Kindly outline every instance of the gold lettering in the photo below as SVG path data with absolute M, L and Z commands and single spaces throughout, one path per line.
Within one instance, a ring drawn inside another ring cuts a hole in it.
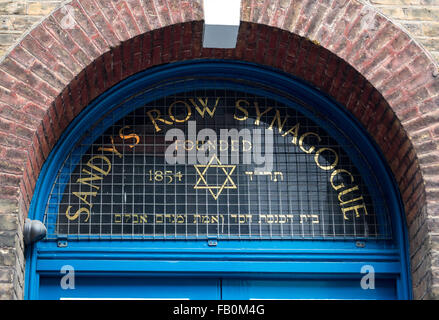
M 112 148 L 106 148 L 100 147 L 99 146 L 98 151 L 108 151 L 114 153 L 118 156 L 120 157 L 118 158 L 122 158 L 122 154 L 115 148 L 114 141 L 113 137 L 111 135 L 110 139 L 111 139 Z
M 228 142 L 224 140 L 219 140 L 219 147 L 220 151 L 223 151 L 228 150 Z
M 239 142 L 239 140 L 231 140 L 231 151 L 238 151 L 239 149 L 239 144 L 238 146 L 236 145 L 240 143 Z
M 250 141 L 246 140 L 242 140 L 243 147 L 243 151 L 250 151 L 252 148 L 252 143 Z M 248 149 L 245 148 L 246 142 L 248 146 Z
M 303 146 L 304 139 L 308 136 L 312 135 L 313 136 L 317 137 L 319 142 L 321 141 L 321 139 L 319 135 L 313 132 L 307 132 L 302 135 L 299 140 L 299 145 L 300 149 L 306 153 L 312 153 L 315 149 L 314 145 L 313 147 L 312 145 L 309 149 L 305 149 Z
M 203 141 L 196 140 L 196 150 L 205 150 L 205 146 L 208 144 Z
M 216 150 L 216 144 L 210 140 L 207 141 L 208 146 L 208 150 Z
M 308 219 L 311 219 L 311 223 L 314 224 L 318 224 L 320 223 L 319 218 L 319 216 L 315 214 L 301 214 L 299 215 L 300 219 L 300 223 L 302 224 L 304 222 L 308 222 Z
M 347 194 L 356 190 L 360 190 L 359 189 L 358 185 L 348 189 L 347 189 L 343 191 L 338 194 L 338 199 L 340 202 L 340 206 L 342 206 L 348 203 L 354 202 L 359 200 L 363 200 L 363 197 L 361 196 L 355 199 L 353 199 L 345 201 L 342 200 L 342 197 Z
M 255 102 L 256 115 L 257 115 L 256 119 L 254 123 L 255 125 L 259 125 L 260 123 L 261 117 L 265 114 L 269 112 L 272 108 L 273 107 L 270 107 L 266 108 L 264 112 L 261 113 L 257 102 Z
M 253 176 L 254 172 L 250 171 L 246 171 L 245 173 L 247 176 L 248 174 L 251 181 L 253 180 Z
M 354 180 L 354 178 L 352 174 L 348 171 L 344 169 L 338 169 L 333 171 L 330 178 L 330 182 L 334 190 L 338 190 L 341 188 L 345 187 L 346 186 L 342 183 L 337 185 L 335 185 L 333 181 L 336 175 L 343 172 L 349 175 L 351 179 L 351 182 L 355 181 Z
M 203 107 L 204 107 L 203 110 L 200 109 L 194 100 L 195 99 L 189 99 L 195 108 L 202 117 L 203 118 L 206 111 L 210 116 L 212 119 L 213 117 L 220 98 L 217 98 L 214 106 L 212 110 L 210 109 L 209 108 L 207 104 L 208 100 L 206 97 L 204 102 L 201 98 L 198 98 L 198 100 Z
M 202 223 L 207 224 L 211 223 L 210 222 L 210 220 L 208 215 L 204 215 L 203 217 L 202 215 Z
M 97 192 L 72 192 L 74 195 L 80 199 L 85 203 L 90 206 L 91 209 L 93 205 L 89 201 L 87 201 L 87 197 L 90 196 L 96 196 L 97 194 Z
M 281 120 L 279 109 L 278 111 L 276 108 L 276 112 L 274 117 L 268 129 L 272 130 L 274 124 L 277 119 L 277 122 L 278 132 L 281 133 L 286 122 L 289 116 L 287 113 L 285 118 L 282 123 Z
M 85 169 L 84 169 L 81 171 L 90 175 L 90 177 L 78 178 L 76 182 L 77 182 L 88 185 L 98 190 L 101 188 L 99 187 L 89 183 L 87 181 L 101 180 L 104 178 L 90 172 Z
M 240 103 L 243 102 L 247 104 L 247 106 L 249 106 L 249 102 L 241 99 L 241 100 L 236 101 L 235 106 L 237 110 L 238 108 L 241 112 L 245 113 L 243 114 L 245 115 L 240 117 L 236 115 L 236 112 L 234 115 L 234 119 L 240 121 L 244 121 L 248 119 L 248 115 L 249 115 L 247 110 L 240 106 Z
M 91 159 L 87 162 L 87 166 L 101 173 L 106 176 L 107 175 L 108 175 L 111 170 L 111 163 L 109 159 L 105 156 L 101 155 L 97 155 L 90 158 Z M 92 163 L 94 159 L 100 159 L 104 160 L 107 164 L 108 165 L 108 169 L 107 170 L 103 170 L 103 169 L 93 164 Z
M 318 167 L 322 169 L 323 170 L 331 170 L 337 166 L 339 159 L 338 155 L 333 149 L 324 147 L 318 150 L 315 155 L 314 159 Z M 327 151 L 325 150 L 330 151 L 335 155 L 335 159 L 333 163 L 331 165 L 323 166 L 319 163 L 319 157 L 322 152 Z
M 215 143 L 210 140 L 205 141 L 201 141 L 197 140 L 196 143 L 196 149 L 199 150 L 203 151 L 207 150 L 211 150 L 211 149 L 215 150 L 216 148 L 216 147 Z
M 265 217 L 267 217 L 266 222 L 270 224 L 274 223 L 274 215 L 270 214 Z
M 70 210 L 72 207 L 73 206 L 68 206 L 68 207 L 65 214 L 67 218 L 68 219 L 72 221 L 77 219 L 80 215 L 82 213 L 87 213 L 87 216 L 85 220 L 83 221 L 87 222 L 89 219 L 90 215 L 90 211 L 88 208 L 82 207 L 77 210 L 73 216 L 71 215 L 70 214 Z
M 156 223 L 162 223 L 164 222 L 163 215 L 164 214 L 156 214 L 155 221 L 156 219 Z
M 259 214 L 259 224 L 263 223 L 267 223 L 271 224 L 274 223 L 279 224 L 283 224 L 289 221 L 292 222 L 294 217 L 294 215 L 290 214 L 284 215 L 286 214 L 279 214 L 281 215 L 275 214 L 276 215 L 271 214 L 267 215 L 263 214 Z M 307 219 L 306 216 L 311 216 L 309 215 L 301 215 L 301 222 L 299 223 L 302 223 L 303 218 Z M 250 220 L 248 221 L 252 221 L 252 215 L 244 215 Z
M 346 213 L 350 211 L 354 211 L 355 213 L 355 217 L 357 217 L 357 219 L 360 215 L 359 209 L 363 209 L 364 210 L 364 214 L 366 215 L 368 214 L 366 208 L 365 204 L 363 202 L 363 204 L 350 207 L 346 208 L 342 208 L 343 215 L 345 220 L 349 220 L 349 219 L 346 215 Z
M 178 215 L 177 218 L 177 223 L 179 224 L 183 224 L 185 220 L 184 216 L 182 215 Z
M 175 122 L 179 123 L 183 123 L 187 121 L 191 116 L 191 107 L 184 101 L 175 101 L 170 105 L 168 109 L 169 117 Z M 185 105 L 187 113 L 186 117 L 183 119 L 177 119 L 172 113 L 172 108 L 178 103 L 182 103 Z
M 297 123 L 296 125 L 291 128 L 283 134 L 282 135 L 282 136 L 286 136 L 287 134 L 291 133 L 293 134 L 293 138 L 291 142 L 296 145 L 297 145 L 297 140 L 299 131 L 300 123 Z
M 123 134 L 123 130 L 126 128 L 130 128 L 130 126 L 125 126 L 119 130 L 119 134 L 120 138 L 124 140 L 130 139 L 134 139 L 137 141 L 133 144 L 130 144 L 129 147 L 132 148 L 140 142 L 140 138 L 137 134 L 133 133 L 127 135 Z
M 157 132 L 161 131 L 161 128 L 159 128 L 156 121 L 160 121 L 163 123 L 170 125 L 172 124 L 172 122 L 165 120 L 161 118 L 160 117 L 161 114 L 159 110 L 155 109 L 151 109 L 150 111 L 149 109 L 146 113 L 150 119 L 154 126 L 156 131 Z M 153 116 L 153 113 L 155 113 L 155 116 Z
M 274 177 L 273 181 L 277 182 L 278 181 L 277 176 L 280 176 L 282 181 L 283 181 L 283 173 L 281 172 L 274 172 Z
M 312 214 L 311 216 L 310 214 L 312 221 L 313 224 L 317 224 L 320 223 L 319 218 L 319 216 L 315 214 Z
M 184 141 L 182 140 L 177 140 L 179 139 L 175 140 L 175 150 L 178 150 L 180 144 L 184 144 Z
M 189 151 L 193 149 L 194 147 L 194 142 L 190 140 L 185 140 L 184 143 L 184 149 L 187 151 Z M 190 148 L 189 146 L 190 144 Z

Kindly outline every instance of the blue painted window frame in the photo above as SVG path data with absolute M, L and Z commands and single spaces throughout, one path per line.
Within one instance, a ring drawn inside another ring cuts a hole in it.
M 127 97 L 131 97 L 146 88 L 150 101 L 171 94 L 175 91 L 189 91 L 203 86 L 209 78 L 211 88 L 214 80 L 218 88 L 226 88 L 267 96 L 288 103 L 294 97 L 302 107 L 301 112 L 308 116 L 330 133 L 338 141 L 345 139 L 339 132 L 334 131 L 328 123 L 343 130 L 367 158 L 369 168 L 358 168 L 364 172 L 373 171 L 378 177 L 390 210 L 393 237 L 393 241 L 366 241 L 366 247 L 360 249 L 354 241 L 301 241 L 291 240 L 269 241 L 269 246 L 261 248 L 261 242 L 253 240 L 244 241 L 234 240 L 222 241 L 218 247 L 212 248 L 203 240 L 186 241 L 104 240 L 68 240 L 69 246 L 60 249 L 55 241 L 42 241 L 26 249 L 25 299 L 38 299 L 39 275 L 58 275 L 63 264 L 74 264 L 80 273 L 98 276 L 103 271 L 107 274 L 128 274 L 133 272 L 158 275 L 162 272 L 178 275 L 189 273 L 194 276 L 261 276 L 261 274 L 273 276 L 336 277 L 360 277 L 361 266 L 372 263 L 378 276 L 397 278 L 398 299 L 412 299 L 408 257 L 408 246 L 405 216 L 397 185 L 379 149 L 359 122 L 343 107 L 324 94 L 300 80 L 274 69 L 254 64 L 236 61 L 200 60 L 164 65 L 141 72 L 119 83 L 97 98 L 74 119 L 62 135 L 44 164 L 37 182 L 29 213 L 29 218 L 42 220 L 51 188 L 64 159 L 76 142 L 101 115 L 116 107 Z M 136 109 L 136 99 L 145 103 L 141 95 L 131 99 L 130 104 Z M 355 164 L 363 162 L 353 158 Z M 223 261 L 224 257 L 232 261 Z M 175 263 L 167 263 L 172 259 Z M 366 180 L 367 184 L 374 183 Z

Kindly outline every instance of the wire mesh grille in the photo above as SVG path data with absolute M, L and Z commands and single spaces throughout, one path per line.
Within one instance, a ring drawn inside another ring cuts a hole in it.
M 168 96 L 145 105 L 120 118 L 121 109 L 112 112 L 88 131 L 72 149 L 59 171 L 48 200 L 45 216 L 49 239 L 58 237 L 107 239 L 111 238 L 132 239 L 204 239 L 212 237 L 230 239 L 327 239 L 391 238 L 388 209 L 379 189 L 369 188 L 364 181 L 377 181 L 371 173 L 359 172 L 345 150 L 355 150 L 353 144 L 341 145 L 313 121 L 295 109 L 268 98 L 231 90 L 198 90 Z M 169 151 L 174 155 L 184 155 L 184 163 L 169 163 Z M 221 132 L 226 129 L 248 134 L 222 137 Z M 199 137 L 202 129 L 209 129 L 217 136 Z M 265 162 L 255 163 L 255 154 L 260 154 Z M 170 140 L 165 137 L 174 132 L 184 135 L 174 134 Z M 264 166 L 269 170 L 260 170 Z

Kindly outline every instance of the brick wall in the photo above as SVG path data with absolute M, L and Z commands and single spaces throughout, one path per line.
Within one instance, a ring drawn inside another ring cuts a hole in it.
M 78 32 L 79 29 L 64 31 L 57 27 L 63 14 L 58 12 L 35 29 L 0 64 L 0 215 L 5 214 L 0 223 L 0 299 L 22 297 L 23 267 L 21 232 L 23 223 L 21 216 L 25 216 L 41 166 L 66 124 L 92 99 L 119 81 L 138 71 L 162 63 L 188 59 L 214 57 L 246 60 L 275 67 L 307 80 L 345 105 L 364 124 L 388 158 L 399 184 L 408 216 L 411 247 L 411 257 L 415 298 L 439 297 L 438 246 L 437 220 L 439 215 L 437 173 L 439 162 L 439 118 L 436 110 L 439 96 L 439 81 L 437 68 L 407 36 L 384 18 L 354 2 L 322 0 L 296 0 L 293 4 L 300 3 L 300 11 L 287 0 L 274 1 L 243 0 L 243 22 L 236 50 L 213 50 L 201 48 L 202 15 L 192 0 L 182 7 L 180 0 L 143 0 L 149 5 L 144 14 L 136 15 L 127 10 L 123 3 L 117 8 L 122 14 L 115 20 L 114 10 L 105 7 L 115 0 L 99 0 L 100 9 L 89 5 L 84 13 L 74 0 L 78 22 L 88 33 Z M 14 25 L 17 30 L 6 28 L 0 36 L 13 34 L 18 39 L 26 28 L 13 18 L 28 19 L 32 14 L 35 23 L 61 1 L 0 1 L 0 12 L 16 13 L 3 15 L 6 25 Z M 370 15 L 371 27 L 364 31 L 362 19 L 364 12 Z M 388 4 L 375 4 L 390 9 L 404 8 Z M 81 92 L 72 100 L 68 90 Z M 299 38 L 291 33 L 303 35 L 315 41 Z M 361 74 L 356 73 L 345 61 L 349 61 Z M 10 45 L 2 42 L 4 50 L 9 51 Z M 416 21 L 419 25 L 435 23 Z M 132 59 L 121 59 L 131 53 Z M 173 10 L 165 8 L 171 2 Z M 88 4 L 88 0 L 79 0 L 83 4 Z M 99 24 L 99 32 L 92 22 Z M 178 25 L 161 29 L 174 23 Z M 155 30 L 146 34 L 147 28 Z M 88 87 L 87 81 L 96 85 Z M 425 180 L 427 193 L 423 192 Z M 135 4 L 138 0 L 126 0 Z
M 41 1 L 23 0 L 0 0 L 0 56 L 4 54 L 22 35 L 22 34 L 31 29 L 33 25 L 37 23 L 46 15 L 62 3 L 64 1 L 45 0 Z
M 439 62 L 439 0 L 362 0 L 375 7 L 388 17 L 398 24 L 406 28 L 410 34 L 422 44 L 431 54 Z M 22 34 L 31 29 L 33 25 L 37 23 L 46 15 L 62 3 L 67 1 L 53 0 L 0 0 L 0 56 L 4 55 L 13 44 L 20 38 Z
M 394 22 L 406 28 L 410 34 L 418 40 L 433 56 L 439 62 L 439 0 L 365 0 L 391 19 L 392 18 Z
M 9 299 L 22 299 L 24 290 L 24 270 L 25 264 L 22 229 L 23 227 L 23 219 L 22 215 L 18 214 L 19 208 L 15 200 L 9 199 L 1 199 L 0 202 L 0 300 Z

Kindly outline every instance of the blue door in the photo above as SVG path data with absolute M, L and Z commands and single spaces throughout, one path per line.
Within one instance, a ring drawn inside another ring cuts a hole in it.
M 198 61 L 179 64 L 171 64 L 140 73 L 120 83 L 95 100 L 70 124 L 45 162 L 37 182 L 28 218 L 42 220 L 47 228 L 46 238 L 27 249 L 26 297 L 32 299 L 85 298 L 180 299 L 409 299 L 411 294 L 404 210 L 396 183 L 386 162 L 365 130 L 344 108 L 308 85 L 276 71 L 240 62 Z M 60 285 L 63 265 L 71 265 L 77 273 L 74 290 L 63 290 Z M 364 266 L 371 266 L 376 279 L 374 289 L 364 289 L 360 286 Z
M 271 300 L 310 299 L 359 299 L 363 300 L 372 299 L 379 299 L 390 300 L 397 299 L 396 285 L 396 281 L 389 279 L 383 279 L 377 280 L 375 289 L 362 289 L 358 279 L 279 279 L 275 280 L 271 279 L 231 279 L 222 281 L 222 298 L 225 300 L 262 300 L 267 299 Z
M 40 281 L 40 289 L 39 298 L 44 300 L 48 299 L 52 300 L 65 299 L 135 299 L 158 300 L 164 299 L 181 300 L 198 300 L 202 299 L 213 300 L 217 300 L 221 298 L 221 280 L 208 278 L 202 279 L 165 277 L 161 278 L 143 277 L 98 277 L 78 277 L 75 281 L 74 289 L 63 289 L 60 284 L 61 282 L 61 277 L 42 277 Z
M 60 277 L 41 277 L 39 298 L 52 300 L 81 299 L 134 299 L 157 300 L 167 299 L 176 300 L 252 300 L 329 299 L 397 299 L 396 281 L 391 279 L 377 279 L 374 290 L 365 290 L 361 288 L 359 279 L 230 279 L 208 278 L 166 277 L 161 278 L 145 277 L 87 277 L 80 277 L 75 280 L 75 289 L 62 289 Z

